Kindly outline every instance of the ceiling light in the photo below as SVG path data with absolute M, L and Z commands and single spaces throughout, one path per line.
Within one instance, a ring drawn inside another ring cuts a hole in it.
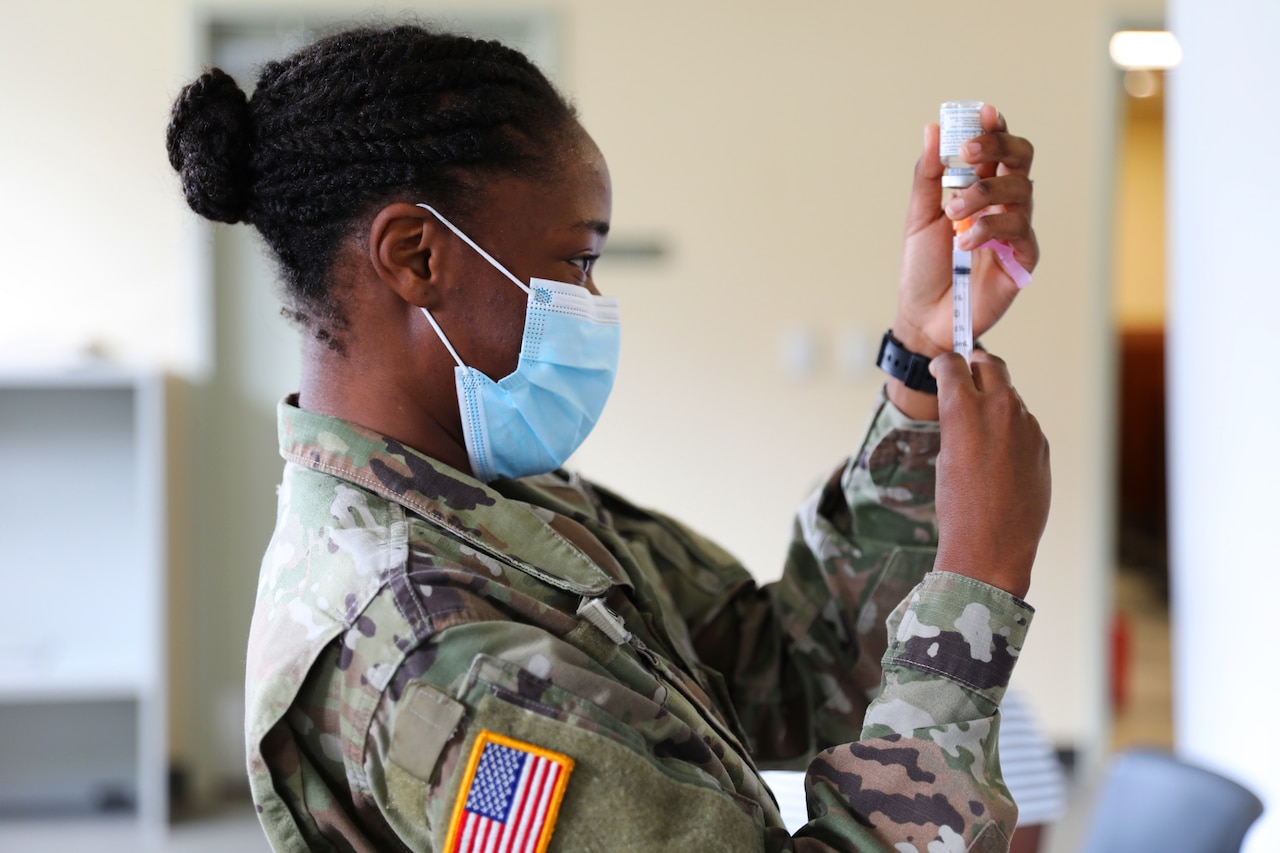
M 1171 33 L 1166 31 L 1121 31 L 1114 34 L 1110 41 L 1110 56 L 1116 65 L 1124 69 L 1166 69 L 1176 67 L 1182 59 L 1183 53 L 1177 38 Z

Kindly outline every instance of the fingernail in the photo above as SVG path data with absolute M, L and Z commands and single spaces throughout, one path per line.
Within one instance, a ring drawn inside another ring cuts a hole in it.
M 981 145 L 972 141 L 964 144 L 961 148 L 963 156 L 967 159 L 972 159 L 976 158 L 980 155 L 982 150 Z
M 966 230 L 959 233 L 957 242 L 959 247 L 962 249 L 970 249 L 973 243 L 973 232 L 970 230 Z
M 965 203 L 962 197 L 956 196 L 946 205 L 945 210 L 946 214 L 952 218 L 957 218 L 960 213 L 965 209 Z

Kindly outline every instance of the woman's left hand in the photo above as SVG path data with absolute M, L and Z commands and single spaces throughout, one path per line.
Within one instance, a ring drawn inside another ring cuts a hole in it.
M 951 350 L 953 320 L 951 302 L 951 245 L 954 220 L 974 219 L 960 247 L 972 248 L 992 239 L 1008 243 L 1018 263 L 1030 272 L 1039 262 L 1039 247 L 1032 224 L 1032 182 L 1029 177 L 1035 153 L 1031 143 L 1010 133 L 1001 114 L 989 103 L 982 108 L 983 134 L 961 146 L 960 157 L 975 167 L 979 181 L 963 191 L 942 211 L 942 162 L 938 157 L 938 125 L 929 123 L 924 129 L 924 151 L 916 163 L 908 209 L 893 335 L 911 351 L 929 358 Z M 969 277 L 975 341 L 1009 310 L 1019 288 L 988 247 L 973 253 L 973 272 Z M 918 420 L 938 420 L 938 397 L 909 389 L 896 379 L 889 379 L 888 392 L 893 403 L 907 415 Z
M 961 158 L 975 166 L 979 181 L 959 193 L 943 212 L 941 179 L 944 169 L 939 159 L 939 128 L 935 123 L 926 126 L 924 149 L 916 168 L 906 225 L 897 314 L 893 325 L 895 336 L 912 351 L 930 358 L 952 348 L 953 311 L 951 298 L 953 220 L 973 219 L 973 225 L 963 236 L 959 247 L 972 249 L 992 239 L 1009 244 L 1016 260 L 1029 272 L 1039 261 L 1039 249 L 1032 223 L 1033 189 L 1029 174 L 1034 154 L 1031 142 L 1009 133 L 1004 119 L 991 104 L 982 107 L 981 118 L 985 133 L 962 146 Z M 998 262 L 992 249 L 974 251 L 971 280 L 974 339 L 992 327 L 1011 305 L 1019 288 Z

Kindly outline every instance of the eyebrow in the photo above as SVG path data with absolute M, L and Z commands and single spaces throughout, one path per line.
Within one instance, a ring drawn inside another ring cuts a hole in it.
M 611 227 L 608 221 L 591 219 L 589 220 L 583 220 L 577 223 L 576 228 L 591 230 L 602 237 L 607 236 Z

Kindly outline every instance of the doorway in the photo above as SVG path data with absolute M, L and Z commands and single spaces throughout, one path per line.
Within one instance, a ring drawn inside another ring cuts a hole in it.
M 1114 210 L 1114 266 L 1117 363 L 1116 544 L 1115 609 L 1111 641 L 1112 750 L 1136 746 L 1173 747 L 1168 578 L 1165 359 L 1165 214 L 1164 135 L 1165 74 L 1159 70 L 1124 71 Z

